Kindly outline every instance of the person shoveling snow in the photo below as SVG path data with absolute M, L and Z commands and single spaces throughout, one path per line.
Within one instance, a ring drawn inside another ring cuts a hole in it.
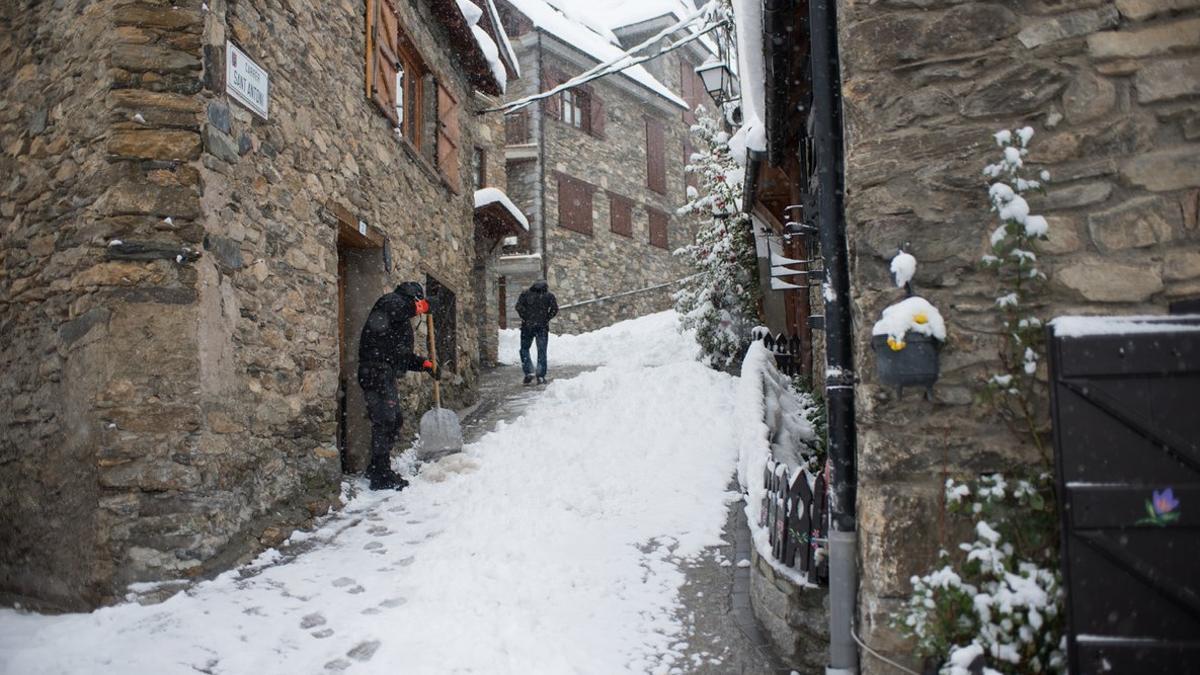
M 404 423 L 395 379 L 407 371 L 426 372 L 436 377 L 435 365 L 432 360 L 413 354 L 414 336 L 411 319 L 430 310 L 421 285 L 415 282 L 404 282 L 376 301 L 362 329 L 359 347 L 358 382 L 362 388 L 372 426 L 371 454 L 366 473 L 372 490 L 402 489 L 409 484 L 390 468 L 391 451 Z

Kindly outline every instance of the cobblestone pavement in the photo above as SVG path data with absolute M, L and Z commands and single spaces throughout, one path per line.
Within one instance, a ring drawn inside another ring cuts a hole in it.
M 750 567 L 739 567 L 736 562 L 751 559 L 751 541 L 743 510 L 744 502 L 739 500 L 730 504 L 725 531 L 726 544 L 706 551 L 697 561 L 685 566 L 687 581 L 681 592 L 685 622 L 689 627 L 691 635 L 684 653 L 685 673 L 789 675 L 792 671 L 776 655 L 753 613 L 750 603 Z M 737 490 L 736 480 L 728 489 Z

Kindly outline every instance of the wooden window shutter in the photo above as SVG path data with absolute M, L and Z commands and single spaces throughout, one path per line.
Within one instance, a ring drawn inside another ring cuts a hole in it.
M 616 234 L 628 237 L 632 237 L 632 203 L 629 199 L 613 193 L 609 193 L 610 201 L 610 223 L 611 231 Z
M 663 121 L 653 118 L 646 118 L 647 185 L 648 188 L 661 194 L 665 194 L 666 188 L 664 133 Z
M 561 94 L 556 95 L 543 99 L 545 113 L 547 117 L 555 118 L 559 118 L 561 114 Z M 543 72 L 543 84 L 542 91 L 547 91 L 559 85 L 563 81 L 562 76 L 558 71 L 552 68 L 546 68 Z
M 595 91 L 589 91 L 589 100 L 590 104 L 589 119 L 590 126 L 589 131 L 594 135 L 600 138 L 604 138 L 605 134 L 605 112 L 603 102 Z
M 451 93 L 438 83 L 437 138 L 437 166 L 456 191 L 461 190 L 460 161 L 460 136 L 458 103 Z
M 558 201 L 559 223 L 563 228 L 586 234 L 592 234 L 592 187 L 587 184 L 564 174 L 558 174 Z
M 648 207 L 649 235 L 649 243 L 653 246 L 664 249 L 668 249 L 668 231 L 669 215 L 663 212 Z
M 374 0 L 374 4 L 378 9 L 373 27 L 372 39 L 374 47 L 372 98 L 376 104 L 391 121 L 394 126 L 399 126 L 399 119 L 396 109 L 396 76 L 400 65 L 399 52 L 399 22 L 398 17 L 389 0 Z

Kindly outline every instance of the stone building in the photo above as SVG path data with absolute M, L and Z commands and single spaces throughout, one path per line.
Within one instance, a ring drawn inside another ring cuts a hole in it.
M 806 160 L 844 170 L 844 221 L 849 253 L 857 436 L 858 631 L 871 648 L 914 667 L 911 648 L 888 623 L 910 594 L 910 577 L 931 570 L 939 548 L 952 548 L 932 527 L 943 515 L 942 484 L 946 476 L 963 477 L 1044 464 L 1031 445 L 1014 434 L 977 395 L 998 361 L 996 283 L 978 264 L 996 222 L 989 209 L 982 167 L 997 156 L 994 131 L 1028 125 L 1036 128 L 1028 160 L 1052 175 L 1047 194 L 1029 199 L 1033 211 L 1049 218 L 1049 240 L 1039 247 L 1039 266 L 1050 278 L 1039 314 L 1157 314 L 1174 301 L 1200 297 L 1200 5 L 1196 0 L 1035 0 L 1017 3 L 939 1 L 866 3 L 842 0 L 834 5 L 840 83 L 842 140 L 832 157 L 812 157 L 809 127 L 784 120 L 768 107 L 768 141 L 784 147 L 768 164 L 790 177 L 801 200 L 811 193 Z M 902 245 L 920 261 L 913 285 L 947 315 L 949 337 L 941 355 L 941 375 L 930 402 L 912 393 L 902 398 L 878 383 L 869 332 L 883 307 L 902 297 L 889 277 L 889 260 Z M 776 75 L 791 68 L 808 76 L 809 32 L 809 2 L 767 3 L 785 11 L 760 22 L 768 92 Z M 892 672 L 890 667 L 861 651 L 862 673 Z M 820 383 L 826 355 L 816 332 L 814 366 Z M 775 41 L 794 20 L 800 40 Z
M 691 112 L 705 95 L 693 69 L 711 54 L 702 42 L 695 42 L 653 60 L 569 90 L 507 116 L 508 193 L 529 218 L 530 234 L 506 249 L 498 270 L 504 279 L 507 325 L 517 325 L 512 308 L 519 293 L 539 278 L 547 278 L 563 309 L 553 327 L 556 332 L 585 332 L 623 319 L 669 308 L 677 282 L 688 274 L 688 268 L 671 252 L 694 237 L 694 224 L 674 213 L 686 200 L 685 158 L 691 154 L 688 128 L 693 120 Z M 679 11 L 658 10 L 652 2 L 638 14 L 622 14 L 619 26 L 567 15 L 546 0 L 499 0 L 498 7 L 526 76 L 508 92 L 508 101 L 548 90 L 634 46 L 679 22 Z
M 335 3 L 271 3 L 254 0 L 71 0 L 53 3 L 5 3 L 0 16 L 0 357 L 0 594 L 50 607 L 84 608 L 118 597 L 128 582 L 205 576 L 285 538 L 293 527 L 337 503 L 342 471 L 362 468 L 369 431 L 354 375 L 357 334 L 373 300 L 402 280 L 425 283 L 439 321 L 445 388 L 453 401 L 469 400 L 495 316 L 478 297 L 496 240 L 513 232 L 503 214 L 475 212 L 471 194 L 482 180 L 504 185 L 500 117 L 476 117 L 518 72 L 490 2 L 479 13 L 442 0 L 375 0 Z M 401 390 L 409 428 L 428 402 L 428 383 L 410 374 Z

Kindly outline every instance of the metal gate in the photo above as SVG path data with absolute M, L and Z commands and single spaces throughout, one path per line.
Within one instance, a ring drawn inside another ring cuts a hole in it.
M 1055 454 L 1062 523 L 1063 571 L 1067 594 L 1068 656 L 1071 673 L 1200 673 L 1200 315 L 1133 319 L 1097 318 L 1057 320 L 1050 330 L 1050 367 Z

